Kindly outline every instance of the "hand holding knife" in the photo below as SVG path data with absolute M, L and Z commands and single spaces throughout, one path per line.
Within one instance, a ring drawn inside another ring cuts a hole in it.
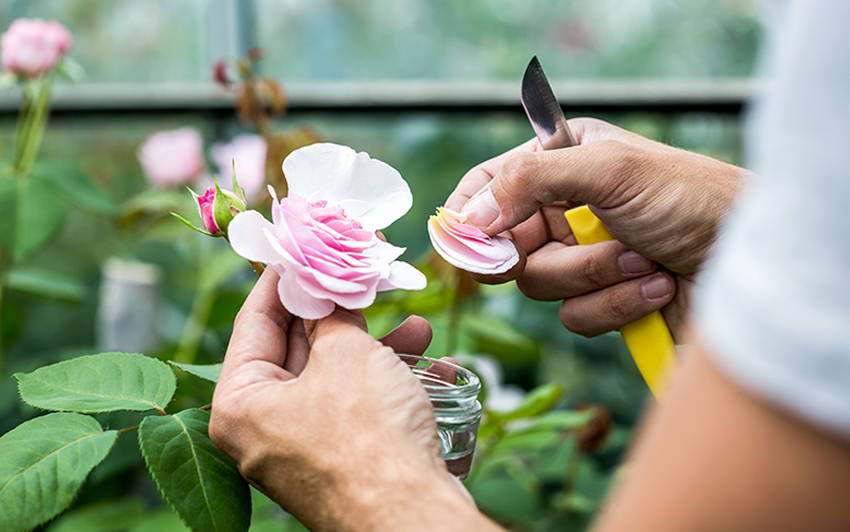
M 658 398 L 666 377 L 675 364 L 675 345 L 668 327 L 659 310 L 621 328 L 621 334 L 639 370 L 654 396 Z M 544 150 L 560 149 L 575 146 L 576 142 L 570 130 L 566 119 L 537 58 L 533 57 L 526 69 L 522 82 L 521 101 L 534 131 Z M 564 214 L 579 245 L 587 245 L 614 239 L 586 204 L 569 210 Z

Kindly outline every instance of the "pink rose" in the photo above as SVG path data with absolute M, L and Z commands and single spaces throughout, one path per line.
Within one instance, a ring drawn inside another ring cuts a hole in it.
M 395 260 L 405 251 L 377 238 L 375 231 L 387 227 L 412 207 L 412 195 L 408 186 L 396 170 L 384 163 L 344 146 L 320 142 L 291 152 L 282 165 L 289 187 L 289 196 L 278 201 L 272 189 L 272 224 L 256 211 L 247 211 L 236 216 L 230 224 L 229 233 L 231 245 L 238 254 L 250 260 L 266 263 L 280 274 L 279 293 L 282 304 L 292 313 L 303 318 L 316 319 L 327 316 L 338 305 L 351 309 L 362 309 L 372 304 L 377 292 L 396 288 L 421 289 L 427 284 L 424 275 L 409 264 Z
M 218 169 L 220 179 L 229 179 L 235 163 L 237 183 L 245 190 L 247 199 L 254 198 L 264 185 L 266 178 L 266 163 L 267 145 L 265 140 L 257 135 L 239 135 L 232 139 L 230 143 L 219 143 L 212 146 L 210 154 Z
M 142 144 L 137 153 L 138 159 L 150 183 L 157 187 L 167 187 L 187 184 L 194 181 L 202 174 L 204 166 L 201 135 L 195 128 L 182 128 L 154 133 Z
M 72 45 L 72 37 L 66 28 L 57 22 L 38 19 L 30 19 L 22 18 L 14 21 L 3 35 L 0 44 L 2 48 L 2 61 L 3 69 L 12 73 L 29 78 L 40 76 L 54 68 L 61 58 L 68 53 Z
M 428 223 L 428 231 L 434 249 L 448 262 L 456 267 L 470 272 L 482 274 L 496 274 L 506 272 L 519 261 L 518 251 L 510 239 L 503 237 L 490 237 L 476 227 L 465 223 L 465 218 L 458 213 L 446 208 L 437 208 L 437 214 L 430 217 Z

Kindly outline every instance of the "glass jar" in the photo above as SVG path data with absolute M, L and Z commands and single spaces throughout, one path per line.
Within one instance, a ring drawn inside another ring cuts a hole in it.
M 401 354 L 400 357 L 409 365 L 424 387 L 431 401 L 436 420 L 442 455 L 450 472 L 461 480 L 465 479 L 469 472 L 476 443 L 478 427 L 483 409 L 478 399 L 481 386 L 479 378 L 472 372 L 447 360 L 437 359 L 422 356 Z

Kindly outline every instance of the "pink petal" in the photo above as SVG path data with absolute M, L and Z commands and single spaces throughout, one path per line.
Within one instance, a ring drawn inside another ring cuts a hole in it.
M 312 296 L 303 289 L 295 273 L 291 269 L 287 269 L 282 272 L 278 285 L 278 291 L 281 302 L 286 309 L 294 315 L 307 319 L 318 319 L 323 318 L 332 313 L 335 307 L 334 303 L 329 300 L 316 298 Z
M 432 216 L 428 222 L 428 231 L 434 249 L 448 262 L 454 266 L 474 273 L 489 274 L 503 273 L 507 271 L 519 261 L 519 254 L 514 245 L 509 239 L 502 237 L 487 237 L 484 241 L 472 227 L 457 221 L 459 218 L 456 212 L 441 208 L 436 216 Z
M 273 264 L 281 261 L 281 255 L 269 241 L 265 234 L 274 230 L 274 226 L 257 211 L 249 210 L 236 215 L 228 227 L 229 240 L 232 247 L 237 254 L 251 261 Z

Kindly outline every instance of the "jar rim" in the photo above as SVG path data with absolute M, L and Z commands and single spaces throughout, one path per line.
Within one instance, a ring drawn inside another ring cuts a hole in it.
M 476 398 L 481 388 L 480 379 L 475 373 L 457 364 L 438 358 L 427 357 L 422 355 L 401 354 L 397 355 L 411 368 L 431 398 L 450 399 Z M 456 384 L 452 384 L 442 379 L 447 372 L 454 372 Z M 428 371 L 437 366 L 443 373 Z

